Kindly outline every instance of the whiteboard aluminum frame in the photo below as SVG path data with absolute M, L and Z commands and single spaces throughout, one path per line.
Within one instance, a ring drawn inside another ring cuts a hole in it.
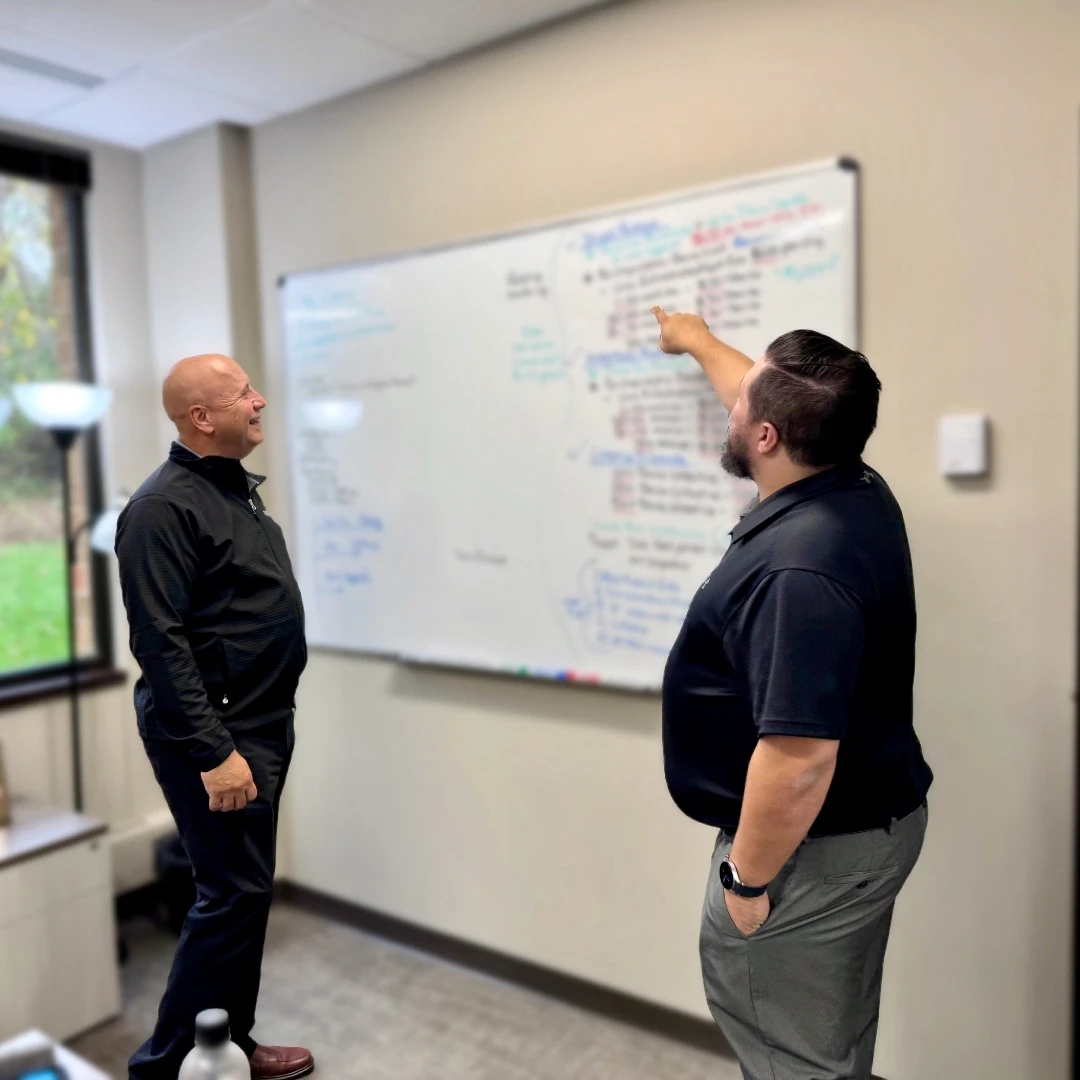
M 860 197 L 862 171 L 856 160 L 846 155 L 813 163 L 752 174 L 735 180 L 693 186 L 629 201 L 604 205 L 570 216 L 535 220 L 516 227 L 481 235 L 353 261 L 306 268 L 279 275 L 275 284 L 280 290 L 290 279 L 399 262 L 411 258 L 437 254 L 458 249 L 512 238 L 533 232 L 577 225 L 597 218 L 639 211 L 692 198 L 759 186 L 776 181 L 832 170 L 851 171 L 855 181 L 855 219 L 856 341 L 854 347 L 858 349 L 861 332 L 859 312 L 861 298 L 858 287 L 861 271 L 861 214 Z
M 773 182 L 834 170 L 849 171 L 853 177 L 854 202 L 852 227 L 854 243 L 854 349 L 862 349 L 862 168 L 853 157 L 841 155 L 809 163 L 750 174 L 719 183 L 708 183 L 587 209 L 571 216 L 534 220 L 514 228 L 399 252 L 351 261 L 301 269 L 280 275 L 275 282 L 279 292 L 291 279 L 394 263 L 516 237 L 541 230 L 575 226 L 599 218 L 640 211 L 692 198 L 752 188 Z M 578 680 L 531 672 L 524 675 L 510 665 L 500 666 L 457 660 L 441 659 L 390 649 L 311 645 L 313 651 L 360 656 L 392 661 L 405 666 L 446 673 L 456 672 L 494 676 L 502 679 L 550 684 L 640 696 L 658 696 L 662 684 L 649 682 L 637 687 L 628 684 Z M 289 491 L 290 523 L 295 536 L 297 528 L 297 503 L 290 476 Z M 283 369 L 286 365 L 285 344 L 287 337 L 284 306 L 279 303 Z M 286 407 L 290 414 L 294 406 L 287 401 Z

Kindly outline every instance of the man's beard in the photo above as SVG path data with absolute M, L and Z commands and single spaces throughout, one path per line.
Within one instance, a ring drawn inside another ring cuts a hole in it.
M 748 480 L 752 478 L 746 451 L 745 442 L 740 437 L 740 433 L 729 427 L 727 438 L 721 450 L 720 463 L 725 472 L 738 479 Z

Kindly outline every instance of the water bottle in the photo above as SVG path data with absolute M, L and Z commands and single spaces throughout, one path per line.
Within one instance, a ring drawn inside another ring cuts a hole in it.
M 251 1080 L 250 1064 L 244 1052 L 230 1040 L 229 1014 L 223 1009 L 211 1009 L 198 1013 L 195 1022 L 195 1045 L 183 1061 L 179 1073 L 178 1080 Z

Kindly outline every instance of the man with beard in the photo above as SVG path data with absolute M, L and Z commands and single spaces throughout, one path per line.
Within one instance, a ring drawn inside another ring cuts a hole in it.
M 716 339 L 699 317 L 656 310 L 663 352 L 694 356 L 731 416 L 721 464 L 733 475 L 754 480 L 760 494 L 733 530 L 729 550 L 694 598 L 666 666 L 663 695 L 665 771 L 673 799 L 688 816 L 719 830 L 705 901 L 700 943 L 706 993 L 712 1014 L 738 1057 L 746 1080 L 867 1080 L 871 1076 L 884 956 L 895 899 L 919 856 L 927 821 L 926 796 L 932 778 L 913 728 L 912 707 L 916 619 L 911 560 L 901 511 L 884 480 L 860 458 L 877 419 L 880 382 L 865 357 L 821 333 L 798 329 L 775 340 L 758 364 Z

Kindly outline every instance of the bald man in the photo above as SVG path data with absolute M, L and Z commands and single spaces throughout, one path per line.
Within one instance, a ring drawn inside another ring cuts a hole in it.
M 266 513 L 258 489 L 264 478 L 247 472 L 240 462 L 263 441 L 261 413 L 266 403 L 238 364 L 229 357 L 209 353 L 179 361 L 163 385 L 163 406 L 179 433 L 167 460 L 138 489 L 120 516 L 116 546 L 132 651 L 143 672 L 134 689 L 139 732 L 194 871 L 197 898 L 185 921 L 154 1032 L 129 1062 L 129 1080 L 176 1080 L 180 1064 L 193 1045 L 195 1014 L 207 1008 L 227 1009 L 233 1038 L 250 1057 L 253 1080 L 287 1080 L 312 1073 L 315 1060 L 305 1048 L 258 1045 L 252 1037 L 266 927 L 273 885 L 278 807 L 294 744 L 294 697 L 306 659 L 303 609 L 281 529 Z

